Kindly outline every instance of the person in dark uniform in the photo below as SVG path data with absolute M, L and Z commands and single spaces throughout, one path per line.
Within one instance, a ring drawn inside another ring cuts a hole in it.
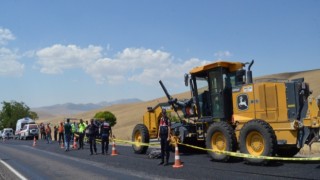
M 58 129 L 58 127 L 56 126 L 54 126 L 54 141 L 57 141 Z
M 72 130 L 71 124 L 70 123 L 70 119 L 67 119 L 67 121 L 64 125 L 64 129 L 65 141 L 65 151 L 69 151 L 70 149 L 69 150 L 70 145 Z
M 108 153 L 109 139 L 110 134 L 112 138 L 112 132 L 110 124 L 109 124 L 106 119 L 100 126 L 101 140 L 102 155 L 106 154 L 104 152 Z
M 41 139 L 46 139 L 45 125 L 42 123 L 40 125 L 40 131 Z
M 171 125 L 170 120 L 167 116 L 166 109 L 162 109 L 162 116 L 159 123 L 158 138 L 159 140 L 160 138 L 161 146 L 161 162 L 158 164 L 160 165 L 164 164 L 165 166 L 168 165 L 169 158 L 170 152 L 170 148 L 169 144 L 170 140 L 170 127 Z M 164 157 L 166 157 L 165 162 L 164 161 Z
M 88 129 L 88 135 L 89 139 L 90 149 L 91 154 L 89 155 L 93 155 L 93 148 L 96 155 L 97 154 L 96 141 L 96 133 L 99 127 L 95 124 L 93 119 L 91 119 L 90 122 L 90 124 L 85 128 Z

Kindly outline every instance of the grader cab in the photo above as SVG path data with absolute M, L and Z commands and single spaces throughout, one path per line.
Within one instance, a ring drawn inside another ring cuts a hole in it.
M 270 79 L 266 81 L 258 82 L 253 83 L 251 67 L 255 61 L 248 63 L 219 61 L 192 69 L 189 75 L 185 75 L 185 84 L 190 86 L 192 96 L 189 101 L 180 101 L 171 97 L 161 81 L 160 83 L 169 100 L 168 103 L 172 105 L 172 109 L 177 110 L 182 110 L 184 120 L 172 126 L 172 132 L 180 138 L 180 142 L 190 144 L 204 142 L 207 149 L 218 151 L 225 151 L 236 152 L 238 149 L 242 153 L 258 156 L 277 156 L 293 157 L 306 144 L 310 145 L 319 139 L 320 115 L 320 100 L 311 97 L 311 92 L 307 83 L 305 83 L 303 78 L 289 81 Z M 231 158 L 226 154 L 207 151 L 215 161 L 227 161 Z M 260 158 L 247 158 L 246 161 L 250 163 L 267 163 L 267 160 Z M 247 69 L 244 68 L 249 65 Z

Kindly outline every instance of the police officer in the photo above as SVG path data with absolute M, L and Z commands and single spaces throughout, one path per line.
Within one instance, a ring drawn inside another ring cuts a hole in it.
M 104 153 L 105 151 L 107 155 L 109 143 L 109 136 L 111 135 L 112 138 L 112 132 L 110 124 L 108 123 L 106 119 L 105 120 L 100 126 L 101 140 L 102 155 L 106 154 Z
M 96 133 L 99 127 L 95 124 L 93 119 L 91 119 L 90 122 L 90 124 L 85 128 L 89 130 L 88 133 L 89 138 L 90 150 L 91 154 L 89 155 L 93 155 L 93 148 L 96 155 L 97 154 L 96 141 Z
M 169 158 L 170 152 L 170 148 L 169 144 L 170 140 L 170 124 L 171 126 L 170 120 L 167 116 L 166 109 L 162 109 L 162 116 L 159 123 L 158 135 L 158 139 L 162 139 L 160 140 L 161 144 L 161 162 L 158 164 L 160 165 L 164 164 L 165 166 L 168 165 Z M 164 158 L 166 156 L 166 160 L 164 163 Z

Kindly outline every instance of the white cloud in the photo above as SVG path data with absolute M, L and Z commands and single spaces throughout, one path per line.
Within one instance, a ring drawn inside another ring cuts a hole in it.
M 0 45 L 4 45 L 7 44 L 8 41 L 16 39 L 15 38 L 15 37 L 11 32 L 9 29 L 7 29 L 0 27 Z
M 114 59 L 107 58 L 98 60 L 91 66 L 87 69 L 87 73 L 94 77 L 98 83 L 119 83 L 123 81 L 134 81 L 138 82 L 142 84 L 152 84 L 156 83 L 161 79 L 165 79 L 169 81 L 174 81 L 182 78 L 184 73 L 188 72 L 193 67 L 201 65 L 209 61 L 205 61 L 197 59 L 192 59 L 184 61 L 175 61 L 173 57 L 170 54 L 170 53 L 158 50 L 154 50 L 141 48 L 127 48 L 117 54 Z
M 17 54 L 9 49 L 0 47 L 0 76 L 14 76 L 18 77 L 22 76 L 24 69 L 24 65 L 18 62 L 17 59 L 19 58 Z
M 95 79 L 97 83 L 101 84 L 105 83 L 116 84 L 123 82 L 125 79 L 124 75 L 125 73 L 128 69 L 125 64 L 118 60 L 108 59 L 110 58 L 105 58 L 103 59 L 99 59 L 95 62 L 85 68 L 85 71 Z
M 221 60 L 221 59 L 231 57 L 232 55 L 232 53 L 227 50 L 228 51 L 219 51 L 215 53 L 214 52 L 214 56 Z
M 63 73 L 64 69 L 81 68 L 85 68 L 98 59 L 102 57 L 101 52 L 103 49 L 99 46 L 94 46 L 90 45 L 86 48 L 81 48 L 74 45 L 70 45 L 66 46 L 58 44 L 40 50 L 35 53 L 38 58 L 37 64 L 41 66 L 40 70 L 42 73 L 53 74 Z
M 24 64 L 22 64 L 17 60 L 20 58 L 17 52 L 10 49 L 4 47 L 10 40 L 14 40 L 15 36 L 13 35 L 9 29 L 7 29 L 0 27 L 0 76 L 5 77 L 18 77 L 22 76 L 24 69 Z
M 138 82 L 142 84 L 152 84 L 157 83 L 159 79 L 171 81 L 176 81 L 177 77 L 180 81 L 184 74 L 192 68 L 209 62 L 195 58 L 183 61 L 178 61 L 169 53 L 164 51 L 141 48 L 127 48 L 120 52 L 116 53 L 114 57 L 102 57 L 102 48 L 98 46 L 90 46 L 87 48 L 81 48 L 74 45 L 70 45 L 66 46 L 62 45 L 53 45 L 53 46 L 37 51 L 36 56 L 40 59 L 36 62 L 40 67 L 41 72 L 54 74 L 61 73 L 66 69 L 79 68 L 81 69 L 91 76 L 97 83 L 101 84 L 105 83 L 112 84 L 119 84 L 124 83 L 127 81 L 131 81 Z
M 161 70 L 172 63 L 170 59 L 171 58 L 169 53 L 163 52 L 158 50 L 154 51 L 150 49 L 138 48 L 126 48 L 121 52 L 117 53 L 114 59 L 108 58 L 99 59 L 94 63 L 86 68 L 86 72 L 92 76 L 99 83 L 105 83 L 103 82 L 114 84 L 122 83 L 126 80 L 139 80 L 134 76 L 144 76 L 144 73 L 147 79 L 153 73 L 149 74 L 144 72 L 153 72 L 157 69 Z M 146 82 L 147 80 L 143 81 Z
M 189 72 L 192 68 L 205 64 L 207 61 L 200 60 L 193 58 L 195 59 L 191 59 L 181 62 L 170 61 L 170 63 L 166 64 L 159 64 L 159 69 L 158 67 L 150 68 L 146 68 L 139 74 L 133 75 L 133 76 L 129 78 L 129 80 L 134 81 L 141 82 L 145 81 L 146 83 L 151 84 L 161 79 L 164 80 L 175 82 L 178 80 L 178 82 L 182 82 L 182 78 L 184 74 Z

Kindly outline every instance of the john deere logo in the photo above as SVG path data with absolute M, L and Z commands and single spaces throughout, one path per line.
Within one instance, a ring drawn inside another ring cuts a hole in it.
M 246 94 L 242 94 L 237 97 L 237 101 L 238 109 L 243 111 L 248 109 L 249 108 L 248 104 L 249 106 L 248 101 L 249 103 L 248 98 L 248 96 Z

